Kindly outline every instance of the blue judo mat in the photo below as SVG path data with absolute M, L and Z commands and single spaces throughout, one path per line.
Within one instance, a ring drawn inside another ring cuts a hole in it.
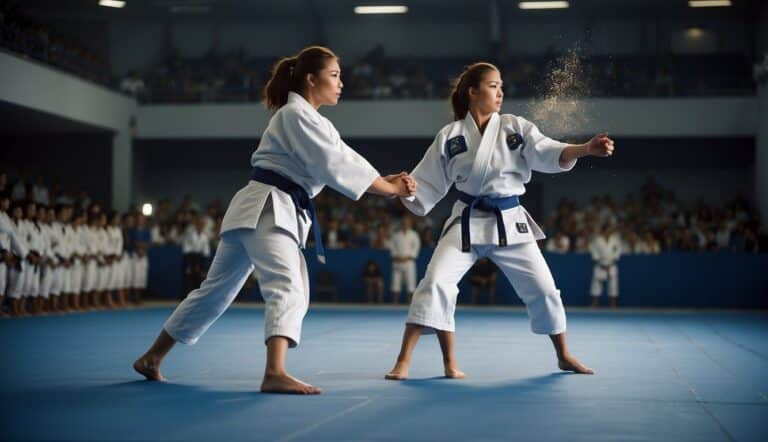
M 570 351 L 598 372 L 594 377 L 558 372 L 549 338 L 531 334 L 524 310 L 458 310 L 456 347 L 460 365 L 469 377 L 460 381 L 443 379 L 440 352 L 435 336 L 423 336 L 415 352 L 408 382 L 385 381 L 382 376 L 392 367 L 401 341 L 405 311 L 356 308 L 312 308 L 305 321 L 302 346 L 289 352 L 288 365 L 293 375 L 324 388 L 323 395 L 311 397 L 259 394 L 258 389 L 264 365 L 263 312 L 259 307 L 232 307 L 195 346 L 177 345 L 162 368 L 170 383 L 143 382 L 131 369 L 131 363 L 152 341 L 172 309 L 165 307 L 0 321 L 4 377 L 0 387 L 0 439 L 112 440 L 429 441 L 578 441 L 654 440 L 659 441 L 768 441 L 768 314 L 757 312 L 568 312 Z

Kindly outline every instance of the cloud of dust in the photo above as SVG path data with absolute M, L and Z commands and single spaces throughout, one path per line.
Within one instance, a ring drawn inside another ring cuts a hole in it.
M 580 99 L 589 95 L 591 90 L 590 81 L 580 49 L 576 47 L 558 57 L 548 65 L 538 92 L 541 97 L 529 104 L 530 120 L 539 126 L 546 133 L 559 136 L 570 136 L 583 134 L 583 129 L 589 120 L 591 111 L 587 102 Z

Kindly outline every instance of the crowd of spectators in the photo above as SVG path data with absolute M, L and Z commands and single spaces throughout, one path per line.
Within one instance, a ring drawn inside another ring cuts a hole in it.
M 606 195 L 596 195 L 584 207 L 565 199 L 542 223 L 548 237 L 539 244 L 548 253 L 589 253 L 592 240 L 607 225 L 621 238 L 621 255 L 654 254 L 672 251 L 702 253 L 717 252 L 768 253 L 768 236 L 759 216 L 743 198 L 736 198 L 724 205 L 701 203 L 688 207 L 676 198 L 674 192 L 660 185 L 650 176 L 636 194 L 628 194 L 621 203 Z M 172 245 L 180 247 L 184 255 L 183 274 L 183 292 L 187 293 L 202 282 L 219 240 L 219 228 L 226 206 L 220 201 L 215 201 L 202 208 L 188 195 L 175 207 L 169 198 L 155 204 L 152 215 L 145 218 L 133 207 L 114 225 L 131 231 L 123 236 L 127 245 L 139 223 L 146 238 L 146 247 Z M 356 202 L 328 189 L 314 200 L 323 230 L 323 239 L 326 249 L 350 248 L 391 250 L 392 238 L 407 212 L 397 199 L 385 199 L 367 196 Z M 33 181 L 22 174 L 11 185 L 4 172 L 0 177 L 0 193 L 7 195 L 13 203 L 31 202 L 42 208 L 72 207 L 76 213 L 85 213 L 87 220 L 98 205 L 84 192 L 74 193 L 62 190 L 58 184 L 48 188 L 42 176 Z M 470 272 L 472 303 L 477 303 L 479 293 L 487 291 L 493 301 L 496 272 L 490 262 L 479 262 Z M 412 226 L 424 248 L 434 247 L 444 220 L 427 217 L 412 217 Z M 363 275 L 369 301 L 381 302 L 384 284 L 380 269 L 370 261 Z M 311 234 L 308 245 L 313 247 Z
M 628 194 L 623 202 L 618 202 L 606 194 L 593 197 L 588 205 L 582 207 L 572 201 L 562 200 L 558 207 L 545 221 L 545 230 L 550 237 L 544 246 L 545 250 L 555 253 L 588 253 L 590 240 L 606 224 L 611 225 L 621 238 L 622 254 L 656 254 L 667 251 L 708 252 L 728 251 L 753 253 L 768 252 L 768 234 L 760 217 L 744 198 L 736 198 L 724 205 L 719 205 L 703 202 L 687 207 L 677 199 L 674 192 L 660 185 L 650 176 L 637 194 Z
M 42 177 L 31 183 L 23 174 L 10 184 L 6 173 L 0 170 L 0 317 L 12 316 L 19 317 L 122 308 L 141 303 L 147 286 L 149 235 L 143 215 L 130 211 L 121 214 L 91 200 L 83 191 L 75 197 L 55 187 L 50 192 Z
M 9 0 L 0 0 L 0 46 L 23 55 L 57 67 L 97 83 L 107 86 L 113 86 L 113 80 L 109 64 L 105 57 L 97 54 L 79 42 L 54 32 L 48 27 L 24 13 L 20 2 Z
M 685 96 L 754 93 L 754 83 L 750 76 L 749 61 L 744 57 L 730 55 L 686 57 L 610 57 L 590 57 L 551 50 L 543 56 L 499 57 L 495 60 L 502 72 L 506 96 L 523 98 L 547 96 L 553 92 L 553 80 L 548 73 L 555 69 L 563 71 L 572 85 L 565 91 L 560 84 L 554 85 L 558 92 L 579 96 Z M 181 102 L 258 101 L 275 59 L 247 57 L 243 49 L 218 55 L 214 50 L 199 58 L 182 57 L 177 50 L 172 50 L 164 60 L 141 73 L 131 71 L 124 79 L 121 88 L 143 100 L 154 102 Z M 390 57 L 380 44 L 362 56 L 352 61 L 342 60 L 344 97 L 354 99 L 442 99 L 448 96 L 455 78 L 464 67 L 477 59 L 432 59 L 421 57 Z M 718 66 L 718 71 L 703 75 L 699 66 Z M 142 85 L 140 93 L 130 86 L 140 81 Z M 578 61 L 563 65 L 565 59 Z
M 331 190 L 326 190 L 314 199 L 318 219 L 322 226 L 324 246 L 329 249 L 360 248 L 388 249 L 388 242 L 405 211 L 397 199 L 385 199 L 364 195 L 357 203 Z M 215 250 L 217 243 L 217 233 L 226 208 L 220 200 L 211 202 L 205 206 L 204 211 L 188 194 L 182 200 L 178 207 L 174 208 L 169 199 L 163 199 L 155 205 L 152 216 L 148 218 L 153 245 L 181 244 L 185 234 L 198 222 L 202 223 L 211 240 L 211 250 Z M 423 245 L 429 247 L 435 246 L 435 228 L 439 228 L 431 217 L 414 217 L 414 228 L 419 234 Z M 313 246 L 313 236 L 309 235 L 308 246 Z
M 624 254 L 655 254 L 668 251 L 705 252 L 728 251 L 753 253 L 768 252 L 765 227 L 759 216 L 744 198 L 736 198 L 724 205 L 701 202 L 688 207 L 677 199 L 673 190 L 663 188 L 650 176 L 638 193 L 629 193 L 621 203 L 606 195 L 595 195 L 584 207 L 571 200 L 562 200 L 554 211 L 540 222 L 548 237 L 541 245 L 545 251 L 556 253 L 588 253 L 590 239 L 607 223 L 621 236 Z M 357 248 L 388 249 L 388 243 L 401 218 L 408 213 L 397 199 L 384 199 L 365 195 L 357 203 L 329 189 L 316 196 L 314 202 L 322 228 L 324 245 L 328 249 Z M 202 206 L 195 202 L 191 195 L 186 195 L 175 208 L 170 199 L 162 199 L 154 205 L 153 212 L 147 219 L 153 245 L 173 244 L 182 245 L 186 234 L 200 224 L 210 241 L 210 250 L 214 252 L 218 242 L 218 230 L 226 207 L 220 199 Z M 49 190 L 40 176 L 33 182 L 24 177 L 8 188 L 14 200 L 31 199 L 45 205 L 66 203 L 85 209 L 93 202 L 86 192 L 75 193 L 63 191 L 57 184 Z M 429 216 L 413 218 L 413 229 L 418 233 L 423 247 L 434 247 L 445 219 Z M 308 245 L 313 246 L 311 234 Z

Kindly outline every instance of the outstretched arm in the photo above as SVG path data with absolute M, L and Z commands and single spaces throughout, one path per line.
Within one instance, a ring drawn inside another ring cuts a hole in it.
M 561 153 L 559 160 L 561 166 L 563 167 L 575 159 L 587 156 L 607 157 L 612 155 L 614 150 L 614 141 L 608 137 L 607 133 L 601 133 L 592 138 L 589 142 L 578 145 L 568 145 Z

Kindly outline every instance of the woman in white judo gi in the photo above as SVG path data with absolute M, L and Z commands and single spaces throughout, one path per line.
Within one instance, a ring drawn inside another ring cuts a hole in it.
M 11 312 L 15 314 L 15 304 L 13 292 L 18 286 L 18 281 L 22 267 L 26 265 L 24 259 L 28 253 L 27 247 L 17 229 L 17 222 L 9 216 L 7 212 L 11 209 L 11 198 L 8 192 L 2 191 L 0 194 L 0 318 L 9 316 L 1 310 L 7 293 L 11 299 Z M 10 280 L 11 276 L 16 277 L 16 282 L 12 284 Z
M 109 215 L 109 224 L 107 228 L 109 239 L 110 254 L 109 255 L 110 277 L 106 297 L 106 301 L 108 308 L 112 308 L 125 307 L 125 301 L 121 294 L 122 282 L 124 278 L 123 254 L 123 237 L 121 227 L 121 215 L 116 211 L 111 211 Z
M 608 289 L 607 290 L 611 308 L 618 308 L 617 299 L 619 295 L 619 287 L 618 262 L 621 257 L 622 251 L 622 245 L 618 234 L 614 232 L 613 227 L 610 223 L 606 223 L 603 227 L 599 235 L 595 236 L 590 243 L 589 250 L 594 263 L 592 280 L 590 292 L 592 297 L 591 308 L 595 308 L 599 306 L 599 302 L 603 289 L 603 283 L 607 281 Z
M 309 286 L 306 265 L 300 247 L 304 247 L 309 230 L 313 226 L 318 256 L 325 260 L 319 229 L 311 200 L 327 185 L 356 201 L 366 192 L 389 196 L 406 196 L 415 194 L 415 184 L 408 176 L 392 175 L 384 178 L 363 158 L 342 141 L 332 123 L 317 112 L 320 106 L 337 104 L 343 86 L 337 57 L 328 48 L 308 47 L 296 56 L 282 59 L 275 66 L 264 93 L 266 107 L 274 113 L 251 160 L 253 168 L 250 182 L 233 197 L 222 222 L 220 242 L 206 279 L 199 289 L 192 291 L 166 322 L 154 345 L 134 363 L 134 369 L 150 380 L 163 380 L 159 367 L 164 357 L 176 342 L 193 344 L 232 302 L 251 273 L 255 271 L 265 303 L 265 341 L 267 348 L 267 361 L 261 392 L 277 393 L 318 394 L 320 390 L 289 375 L 285 368 L 286 350 L 299 344 L 302 322 L 308 307 Z
M 489 257 L 505 274 L 526 306 L 534 334 L 549 334 L 555 347 L 560 369 L 583 373 L 593 373 L 567 352 L 565 336 L 566 324 L 563 306 L 551 273 L 536 243 L 545 236 L 525 209 L 519 205 L 518 196 L 523 194 L 532 172 L 557 173 L 571 170 L 580 156 L 610 156 L 613 150 L 613 141 L 602 133 L 584 145 L 568 145 L 543 136 L 534 124 L 521 117 L 509 114 L 499 114 L 503 97 L 501 76 L 497 68 L 489 63 L 477 63 L 468 67 L 459 77 L 451 97 L 455 121 L 442 128 L 411 176 L 419 184 L 415 198 L 402 198 L 405 207 L 423 217 L 443 198 L 454 183 L 461 194 L 446 223 L 423 280 L 419 283 L 410 306 L 401 350 L 394 369 L 385 376 L 389 380 L 406 379 L 413 349 L 423 331 L 436 331 L 443 352 L 445 375 L 451 379 L 465 376 L 458 368 L 453 350 L 454 330 L 454 313 L 460 280 L 478 258 Z
M 16 253 L 22 252 L 14 256 L 13 262 L 8 268 L 8 286 L 7 293 L 10 300 L 10 311 L 12 316 L 16 317 L 27 316 L 26 309 L 25 288 L 29 273 L 33 264 L 32 254 L 30 250 L 23 217 L 24 215 L 24 204 L 18 201 L 12 203 L 9 210 L 10 223 L 8 232 L 11 238 L 15 238 L 18 245 Z

